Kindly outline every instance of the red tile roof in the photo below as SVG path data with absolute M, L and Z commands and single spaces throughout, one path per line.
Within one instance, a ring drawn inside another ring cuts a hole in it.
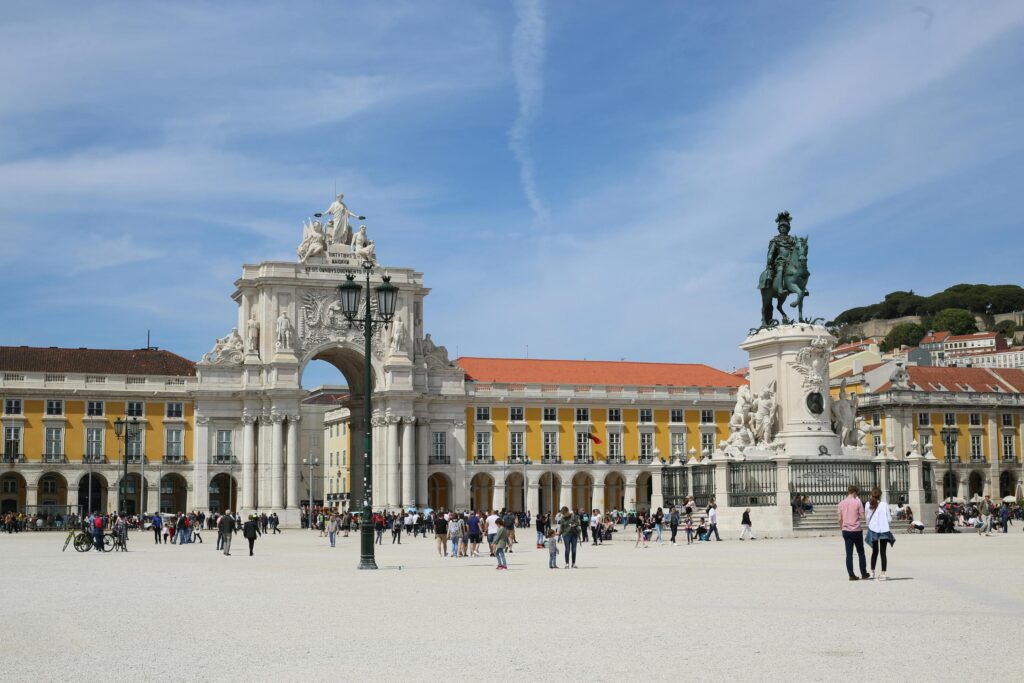
M 945 342 L 950 337 L 950 333 L 947 331 L 942 331 L 940 332 L 934 332 L 933 334 L 927 335 L 920 341 L 920 344 L 939 343 Z
M 0 346 L 0 371 L 11 372 L 29 372 L 134 375 L 191 376 L 196 375 L 196 367 L 194 362 L 165 350 L 155 349 L 117 350 L 79 348 L 75 349 L 51 347 Z
M 642 386 L 676 386 L 737 387 L 747 383 L 743 378 L 702 364 L 680 364 L 635 362 L 516 359 L 461 357 L 455 363 L 465 370 L 468 381 L 505 383 Z
M 927 392 L 947 391 L 952 392 L 994 392 L 1009 393 L 1024 392 L 1024 370 L 1016 369 L 974 368 L 911 366 L 906 368 L 909 374 L 912 388 Z M 891 382 L 887 382 L 877 389 L 877 393 L 884 393 L 892 388 Z
M 863 374 L 873 370 L 887 363 L 881 362 L 883 363 L 879 363 L 865 364 L 862 368 L 862 372 L 857 374 Z M 850 368 L 830 378 L 831 379 L 837 379 L 848 378 L 853 375 L 853 368 Z
M 949 336 L 945 341 L 947 342 L 958 341 L 966 341 L 975 340 L 992 339 L 996 337 L 998 333 L 994 332 L 982 332 L 980 333 L 976 333 L 970 334 Z

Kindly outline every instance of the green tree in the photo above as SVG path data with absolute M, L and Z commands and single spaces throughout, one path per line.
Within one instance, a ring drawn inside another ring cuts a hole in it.
M 900 348 L 902 346 L 908 346 L 912 347 L 918 345 L 927 332 L 922 325 L 914 323 L 902 323 L 892 328 L 883 341 L 881 348 L 884 352 Z
M 954 335 L 970 334 L 978 331 L 974 316 L 970 311 L 962 308 L 948 308 L 940 311 L 931 319 L 931 327 L 936 331 L 948 331 Z
M 1012 342 L 1014 335 L 1017 330 L 1016 324 L 1011 320 L 1004 320 L 995 325 L 995 330 L 1001 334 Z

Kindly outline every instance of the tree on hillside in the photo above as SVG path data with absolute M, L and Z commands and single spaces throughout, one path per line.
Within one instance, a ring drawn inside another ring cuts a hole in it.
M 1011 320 L 1004 320 L 995 325 L 995 330 L 1008 339 L 1012 343 L 1018 326 Z
M 947 308 L 937 313 L 930 321 L 930 327 L 936 331 L 948 331 L 954 335 L 970 334 L 978 331 L 974 316 L 970 311 L 962 308 Z
M 914 323 L 902 323 L 892 328 L 883 341 L 881 345 L 881 350 L 886 351 L 894 350 L 904 346 L 914 347 L 918 345 L 927 332 L 922 325 Z

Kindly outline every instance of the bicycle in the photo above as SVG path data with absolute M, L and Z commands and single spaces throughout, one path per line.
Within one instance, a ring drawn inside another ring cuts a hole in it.
M 62 550 L 62 552 L 66 551 L 69 544 L 74 543 L 75 550 L 79 552 L 88 552 L 92 547 L 92 537 L 83 531 L 77 530 L 73 528 L 69 528 Z

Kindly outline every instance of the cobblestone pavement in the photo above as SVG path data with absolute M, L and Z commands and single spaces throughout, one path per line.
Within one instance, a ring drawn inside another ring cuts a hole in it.
M 217 552 L 212 531 L 201 546 L 155 546 L 150 535 L 133 534 L 127 554 L 61 552 L 63 533 L 26 533 L 0 536 L 0 573 L 4 578 L 3 680 L 277 680 L 662 680 L 692 677 L 714 680 L 827 680 L 846 679 L 941 680 L 1013 675 L 1023 664 L 1016 634 L 1024 611 L 1024 535 L 1019 524 L 1007 535 L 899 536 L 891 554 L 890 581 L 848 582 L 841 538 L 740 541 L 636 549 L 625 540 L 598 547 L 581 545 L 577 570 L 548 570 L 546 552 L 521 541 L 509 558 L 510 571 L 496 571 L 492 558 L 440 559 L 433 540 L 404 538 L 402 546 L 378 545 L 379 572 L 357 572 L 358 537 L 340 538 L 334 550 L 315 532 L 292 530 L 256 541 L 256 556 L 249 558 L 243 537 L 236 535 L 231 558 Z

